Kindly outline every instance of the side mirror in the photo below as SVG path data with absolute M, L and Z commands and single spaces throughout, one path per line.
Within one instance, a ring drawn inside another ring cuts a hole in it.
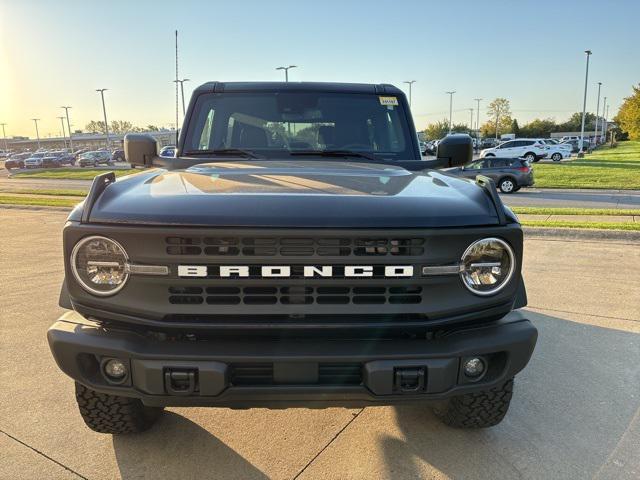
M 125 135 L 124 142 L 125 159 L 133 166 L 137 166 L 148 167 L 152 166 L 153 158 L 158 155 L 158 145 L 156 139 L 147 134 L 130 133 L 130 134 Z
M 453 134 L 442 139 L 438 145 L 436 154 L 437 158 L 436 162 L 441 165 L 439 168 L 455 167 L 464 165 L 472 161 L 473 155 L 473 142 L 471 137 L 466 134 Z

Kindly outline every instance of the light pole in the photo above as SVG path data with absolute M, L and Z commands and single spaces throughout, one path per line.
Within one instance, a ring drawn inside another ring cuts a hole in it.
M 38 127 L 38 123 L 37 122 L 41 119 L 35 118 L 31 119 L 34 121 L 36 132 L 38 149 L 40 149 L 40 140 Z
M 72 152 L 72 154 L 74 149 L 73 144 L 72 135 L 70 125 L 69 115 L 68 110 L 73 107 L 67 106 L 61 106 L 60 108 L 64 109 L 66 114 L 67 125 L 67 129 L 69 134 L 69 140 L 70 148 Z
M 67 145 L 66 141 L 66 138 L 64 122 L 64 116 L 59 116 L 58 119 L 60 119 L 62 128 L 62 135 L 64 147 L 65 149 Z
M 288 82 L 288 73 L 289 69 L 296 68 L 299 66 L 295 65 L 290 65 L 288 66 L 281 66 L 276 68 L 276 70 L 284 70 L 285 74 L 285 82 Z
M 5 130 L 6 123 L 1 123 L 3 133 L 4 147 L 5 153 L 7 153 L 8 149 L 8 147 Z
M 470 135 L 473 131 L 473 113 L 474 109 L 473 108 L 469 108 L 470 114 L 470 123 L 469 127 Z
M 183 113 L 183 117 L 185 114 L 185 107 L 184 88 L 184 82 L 187 82 L 191 80 L 187 78 L 180 80 L 176 80 L 172 81 L 175 83 L 179 83 L 180 85 L 182 101 Z
M 598 82 L 598 88 L 597 105 L 595 121 L 595 133 L 594 138 L 595 136 L 596 146 L 598 142 L 598 122 L 599 110 L 600 94 L 602 82 Z
M 449 92 L 444 92 L 450 95 L 450 109 L 449 128 L 449 134 L 453 133 L 452 132 L 452 102 L 453 94 L 457 93 L 455 92 L 457 91 L 447 91 Z
M 409 100 L 410 108 L 412 105 L 412 84 L 416 82 L 416 80 L 412 80 L 410 81 L 405 81 L 402 83 L 408 84 L 409 88 Z
M 499 123 L 500 107 L 498 104 L 496 107 L 496 130 L 495 137 L 496 141 L 498 139 L 499 127 Z
M 585 50 L 586 58 L 586 63 L 585 84 L 584 88 L 583 109 L 581 126 L 580 145 L 578 156 L 580 158 L 584 156 L 583 148 L 584 134 L 585 122 L 586 108 L 586 104 L 588 84 L 588 80 L 589 60 L 592 53 L 590 50 Z
M 106 111 L 104 96 L 104 91 L 109 90 L 105 88 L 101 88 L 103 89 L 96 89 L 96 92 L 99 92 L 101 96 L 103 109 L 105 127 L 106 141 L 106 145 L 108 151 L 110 148 L 109 132 L 108 127 Z
M 477 131 L 476 134 L 477 148 L 479 148 L 480 142 L 480 135 L 479 120 L 480 106 L 480 102 L 483 98 L 477 98 L 473 99 L 477 102 L 477 114 L 476 127 Z

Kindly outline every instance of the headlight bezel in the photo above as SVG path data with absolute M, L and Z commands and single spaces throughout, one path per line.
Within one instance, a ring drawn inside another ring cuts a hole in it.
M 111 238 L 101 235 L 91 235 L 82 238 L 75 244 L 70 257 L 70 265 L 75 280 L 84 290 L 93 295 L 101 297 L 107 297 L 115 295 L 123 289 L 129 280 L 130 275 L 128 267 L 129 263 L 129 257 L 127 252 L 119 242 Z M 79 272 L 76 264 L 77 256 L 81 248 L 89 242 L 94 240 L 100 240 L 113 243 L 121 252 L 124 258 L 124 274 L 122 282 L 112 289 L 107 291 L 98 290 L 85 283 Z
M 495 237 L 485 237 L 474 241 L 466 248 L 460 260 L 460 270 L 459 277 L 465 288 L 475 295 L 486 297 L 494 295 L 503 290 L 511 281 L 516 270 L 516 257 L 513 249 L 509 243 L 503 239 Z M 466 281 L 464 276 L 466 271 L 464 268 L 465 259 L 476 246 L 483 242 L 498 242 L 505 250 L 509 258 L 510 265 L 508 273 L 504 280 L 495 287 L 489 290 L 480 291 L 475 289 Z

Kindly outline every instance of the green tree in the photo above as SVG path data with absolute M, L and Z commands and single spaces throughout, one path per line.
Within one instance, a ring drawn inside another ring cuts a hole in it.
M 521 136 L 520 129 L 517 119 L 513 119 L 512 123 L 511 124 L 511 133 L 513 133 L 517 136 L 515 137 L 519 137 Z
M 582 118 L 582 112 L 577 112 L 572 114 L 569 120 L 558 125 L 558 131 L 573 132 L 581 130 Z M 595 114 L 586 111 L 585 116 L 585 131 L 594 130 L 595 128 Z
M 511 115 L 510 104 L 508 100 L 501 97 L 499 97 L 490 102 L 487 108 L 487 116 L 491 119 L 488 123 L 493 123 L 493 134 L 494 136 L 498 130 L 498 136 L 505 133 L 510 133 L 512 120 Z M 483 130 L 483 136 L 491 136 L 487 130 L 486 134 Z
M 111 133 L 118 134 L 124 134 L 128 132 L 133 131 L 133 127 L 132 123 L 128 121 L 123 121 L 115 120 L 110 123 L 109 129 Z
M 559 127 L 553 119 L 535 119 L 520 128 L 520 136 L 527 138 L 548 138 L 552 132 L 559 131 Z
M 637 86 L 632 86 L 633 92 L 631 96 L 625 98 L 614 120 L 620 128 L 621 132 L 627 133 L 630 140 L 640 140 L 640 84 Z
M 499 138 L 501 134 L 511 133 L 512 122 L 512 118 L 509 116 L 502 117 L 502 115 L 499 119 L 499 123 L 497 131 L 497 135 Z M 492 137 L 496 137 L 496 125 L 495 120 L 490 120 L 481 125 L 480 130 L 483 138 Z
M 85 125 L 85 130 L 90 133 L 96 134 L 101 133 L 105 134 L 105 123 L 102 121 L 97 121 L 91 120 L 93 121 L 88 122 L 86 126 Z
M 428 124 L 424 131 L 425 135 L 428 140 L 437 140 L 443 138 L 448 133 L 449 129 L 449 124 L 448 120 L 441 120 L 434 123 Z

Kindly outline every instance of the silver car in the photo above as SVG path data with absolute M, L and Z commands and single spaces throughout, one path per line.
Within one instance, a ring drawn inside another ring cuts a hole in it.
M 509 194 L 517 191 L 523 187 L 533 186 L 534 182 L 533 174 L 533 170 L 527 160 L 520 158 L 504 158 L 489 157 L 473 161 L 468 164 L 461 167 L 443 169 L 448 173 L 458 176 L 475 179 L 476 175 L 483 175 L 492 179 L 501 192 Z

